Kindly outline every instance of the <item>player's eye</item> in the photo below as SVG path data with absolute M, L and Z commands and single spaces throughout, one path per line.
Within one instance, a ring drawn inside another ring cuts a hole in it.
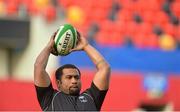
M 67 79 L 71 79 L 73 77 L 71 76 L 66 76 Z
M 74 76 L 75 79 L 79 79 L 80 78 L 79 75 Z

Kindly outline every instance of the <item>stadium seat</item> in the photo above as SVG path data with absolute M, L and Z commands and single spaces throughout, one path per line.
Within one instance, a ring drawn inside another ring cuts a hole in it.
M 149 35 L 148 34 L 152 33 L 152 24 L 146 23 L 144 22 L 140 24 L 139 23 L 138 28 L 139 32 L 145 35 Z
M 107 19 L 107 12 L 101 9 L 97 9 L 92 13 L 93 20 L 91 21 L 96 22 L 98 23 Z
M 133 12 L 136 8 L 136 6 L 135 2 L 134 2 L 130 0 L 121 0 L 121 4 L 120 4 L 123 9 L 127 11 Z
M 147 36 L 141 33 L 137 33 L 137 34 L 133 36 L 132 41 L 135 47 L 138 48 L 142 49 L 145 48 L 146 44 L 145 46 L 145 38 L 147 38 Z
M 146 40 L 146 42 L 145 42 L 147 47 L 145 48 L 150 49 L 155 49 L 159 48 L 159 44 L 158 39 L 159 37 L 156 35 L 152 33 L 150 34 L 149 34 Z
M 97 8 L 101 8 L 99 9 L 107 11 L 111 8 L 112 4 L 112 0 L 98 0 L 94 1 L 94 4 L 97 4 L 95 5 Z
M 123 43 L 123 37 L 125 29 L 124 30 L 123 24 L 117 23 L 116 24 L 113 22 L 108 20 L 103 22 L 100 25 L 100 30 L 97 34 L 96 39 L 97 43 L 104 46 L 108 46 L 112 47 L 116 46 L 117 47 L 122 45 Z
M 106 46 L 109 42 L 107 40 L 108 37 L 106 33 L 98 32 L 96 36 L 95 35 L 95 39 L 96 43 L 102 46 Z
M 141 14 L 142 18 L 144 22 L 149 22 L 147 23 L 154 24 L 155 23 L 155 19 L 157 18 L 154 17 L 154 13 L 156 12 L 150 11 L 145 11 L 147 12 L 143 11 Z
M 169 23 L 169 19 L 167 14 L 166 13 L 162 11 L 159 11 L 155 13 L 153 17 L 157 17 L 155 19 L 155 23 L 161 25 L 159 26 L 163 26 L 165 24 Z
M 39 13 L 38 9 L 33 0 L 28 0 L 30 1 L 26 0 L 25 1 L 24 3 L 27 8 L 28 12 L 30 16 L 37 15 Z
M 125 27 L 129 27 L 125 24 L 127 23 L 123 21 L 116 21 L 113 26 L 114 31 L 119 33 L 120 36 L 124 37 L 127 33 L 127 28 Z M 129 32 L 128 31 L 128 33 L 129 33 Z
M 171 25 L 173 24 L 168 23 L 166 24 L 164 24 L 163 28 L 164 32 L 174 37 L 176 34 L 176 30 L 175 26 Z
M 60 7 L 62 7 L 66 9 L 67 8 L 72 5 L 74 5 L 73 2 L 73 0 L 58 0 L 58 2 L 60 5 Z
M 18 4 L 15 4 L 17 3 L 12 1 L 6 4 L 6 10 L 7 14 L 11 16 L 12 15 L 17 15 L 18 11 Z
M 109 20 L 104 20 L 106 21 L 102 21 L 99 25 L 100 25 L 100 29 L 103 31 L 107 32 L 108 33 L 112 32 L 115 28 L 114 27 L 113 28 L 114 24 L 113 22 Z
M 176 37 L 179 42 L 180 42 L 180 24 L 177 28 Z
M 102 46 L 115 47 L 117 47 L 122 46 L 123 42 L 123 37 L 122 37 L 116 32 L 106 33 L 108 32 L 98 32 L 97 36 L 95 38 L 97 43 Z
M 138 0 L 138 3 L 142 9 L 142 11 L 151 11 L 155 12 L 160 10 L 160 6 L 159 2 L 158 2 L 155 0 L 147 0 L 149 1 L 142 0 Z
M 51 22 L 55 20 L 56 16 L 56 12 L 55 7 L 51 6 L 48 6 L 45 11 L 45 17 L 48 22 Z
M 133 20 L 132 16 L 132 12 L 131 12 L 127 10 L 123 9 L 119 11 L 117 15 L 117 19 L 120 21 L 129 22 Z
M 128 22 L 126 23 L 126 27 L 122 27 L 124 29 L 125 28 L 125 33 L 127 36 L 131 36 L 135 35 L 135 32 L 136 34 L 139 30 L 138 26 L 140 26 L 138 24 L 133 21 L 132 22 Z
M 171 9 L 172 11 L 175 15 L 176 16 L 179 18 L 180 18 L 180 2 L 178 0 L 174 2 L 173 2 L 171 6 Z
M 143 33 L 143 31 L 142 33 L 140 28 L 139 31 L 140 32 L 135 33 L 132 37 L 132 41 L 135 47 L 142 49 L 149 49 L 158 48 L 158 36 L 154 34 L 148 30 Z M 145 26 L 140 27 L 142 28 Z

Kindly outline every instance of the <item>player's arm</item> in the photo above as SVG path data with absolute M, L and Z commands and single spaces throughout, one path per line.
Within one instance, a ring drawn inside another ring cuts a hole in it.
M 85 38 L 80 36 L 78 46 L 72 51 L 77 50 L 84 50 L 93 62 L 95 65 L 97 69 L 97 71 L 95 75 L 93 80 L 94 84 L 99 88 L 97 89 L 103 90 L 107 90 L 109 88 L 110 76 L 110 65 L 108 63 L 100 53 L 92 46 L 91 46 Z
M 51 38 L 49 42 L 46 46 L 40 53 L 37 58 L 34 64 L 34 83 L 36 86 L 43 87 L 48 87 L 50 84 L 50 78 L 47 72 L 46 73 L 46 68 L 48 61 L 48 59 L 51 53 L 53 53 L 55 56 L 56 54 L 54 51 L 53 44 L 54 46 L 54 38 L 56 33 L 54 33 L 54 34 Z
M 89 44 L 87 44 L 83 49 L 87 54 L 88 55 L 95 65 L 97 69 L 97 71 L 94 77 L 93 81 L 96 86 L 101 90 L 107 90 L 109 88 L 110 74 L 110 67 L 106 60 L 103 57 L 94 47 Z

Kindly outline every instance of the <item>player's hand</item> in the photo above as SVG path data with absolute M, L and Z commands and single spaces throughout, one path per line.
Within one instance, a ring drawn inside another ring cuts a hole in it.
M 49 42 L 48 45 L 47 45 L 50 50 L 50 51 L 53 55 L 58 56 L 58 53 L 54 46 L 55 43 L 54 40 L 57 33 L 57 30 L 51 37 Z
M 70 50 L 70 52 L 83 50 L 89 43 L 88 42 L 77 30 L 77 35 L 78 39 L 77 46 L 73 49 Z

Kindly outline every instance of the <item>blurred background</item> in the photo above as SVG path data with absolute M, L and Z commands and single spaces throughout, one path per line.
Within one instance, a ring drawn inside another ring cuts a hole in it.
M 99 50 L 111 65 L 112 71 L 110 87 L 101 110 L 110 111 L 130 111 L 153 110 L 159 110 L 176 111 L 180 110 L 180 25 L 180 0 L 0 0 L 0 91 L 0 110 L 27 110 L 36 111 L 40 109 L 36 96 L 33 80 L 33 68 L 35 60 L 38 55 L 48 42 L 51 36 L 62 24 L 69 23 L 76 27 L 88 40 L 91 44 Z M 76 65 L 82 70 L 82 91 L 89 87 L 95 72 L 95 69 L 92 63 L 86 55 L 82 52 L 75 52 L 63 57 L 58 57 L 51 55 L 49 61 L 47 69 L 53 81 L 54 81 L 54 72 L 57 68 L 57 67 L 67 63 L 71 63 Z M 53 82 L 54 87 L 56 87 Z

